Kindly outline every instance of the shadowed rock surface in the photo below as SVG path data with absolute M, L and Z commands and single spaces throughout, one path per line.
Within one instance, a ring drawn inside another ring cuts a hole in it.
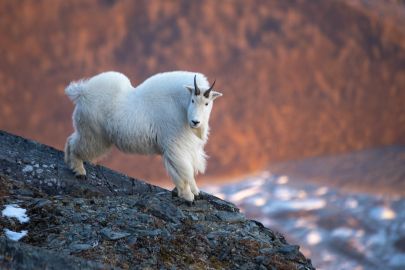
M 1 269 L 18 269 L 22 270 L 41 269 L 57 270 L 62 269 L 68 270 L 75 269 L 81 269 L 85 270 L 90 269 L 107 269 L 112 268 L 105 265 L 71 256 L 62 255 L 39 248 L 33 247 L 30 245 L 14 242 L 0 237 L 0 265 Z
M 23 269 L 60 269 L 61 264 L 66 263 L 64 269 L 138 268 L 171 269 L 175 268 L 214 269 L 305 269 L 313 269 L 310 261 L 299 252 L 299 246 L 288 244 L 282 235 L 264 227 L 261 223 L 246 219 L 233 204 L 205 193 L 194 205 L 189 206 L 166 190 L 114 172 L 103 167 L 86 164 L 88 180 L 77 180 L 63 163 L 63 153 L 52 148 L 0 131 L 0 205 L 15 204 L 27 210 L 27 214 L 30 219 L 28 223 L 20 224 L 17 220 L 4 217 L 0 217 L 0 267 L 8 269 L 18 268 Z M 28 230 L 28 235 L 17 242 L 11 242 L 4 237 L 5 228 L 15 231 Z

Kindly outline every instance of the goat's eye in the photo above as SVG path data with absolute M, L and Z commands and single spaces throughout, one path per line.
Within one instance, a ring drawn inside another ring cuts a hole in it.
M 194 100 L 192 98 L 192 103 L 194 103 Z
M 205 103 L 206 106 L 208 106 L 208 103 Z

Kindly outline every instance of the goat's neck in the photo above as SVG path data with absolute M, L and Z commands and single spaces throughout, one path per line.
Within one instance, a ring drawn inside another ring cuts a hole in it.
M 199 138 L 204 141 L 206 141 L 208 137 L 209 129 L 208 123 L 206 123 L 195 129 L 192 129 L 193 133 Z

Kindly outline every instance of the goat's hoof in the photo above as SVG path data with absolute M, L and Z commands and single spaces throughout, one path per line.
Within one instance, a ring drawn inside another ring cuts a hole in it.
M 190 207 L 194 206 L 195 205 L 195 201 L 186 201 L 186 205 Z
M 178 189 L 175 187 L 171 192 L 172 199 L 173 198 L 177 197 L 180 198 L 182 201 L 183 199 L 186 203 L 187 204 L 191 206 L 192 203 L 194 203 L 194 195 L 190 193 L 189 195 L 191 196 L 184 196 L 184 194 L 179 194 Z
M 87 180 L 87 176 L 85 175 L 79 175 L 77 174 L 75 175 L 76 179 L 83 180 Z
M 171 192 L 172 198 L 177 197 L 178 197 L 178 192 L 176 186 Z
M 200 200 L 204 199 L 202 194 L 200 192 L 198 195 L 194 195 L 194 199 L 196 200 Z

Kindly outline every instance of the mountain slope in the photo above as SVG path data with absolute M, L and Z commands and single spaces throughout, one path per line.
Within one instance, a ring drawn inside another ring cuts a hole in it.
M 71 171 L 63 163 L 63 153 L 52 148 L 29 140 L 0 131 L 0 202 L 2 214 L 0 221 L 0 252 L 6 256 L 0 256 L 0 268 L 13 269 L 59 269 L 61 262 L 54 257 L 64 256 L 68 269 L 99 269 L 104 268 L 100 263 L 123 269 L 178 269 L 192 268 L 203 269 L 233 269 L 237 268 L 254 269 L 275 267 L 279 269 L 314 269 L 311 264 L 299 251 L 299 246 L 287 244 L 283 236 L 266 228 L 259 222 L 247 219 L 234 205 L 206 193 L 192 206 L 187 205 L 183 200 L 172 196 L 170 191 L 130 178 L 100 166 L 86 165 L 88 176 L 86 180 L 76 179 Z M 25 223 L 21 223 L 14 218 L 8 218 L 3 211 L 6 206 L 19 207 L 26 210 Z M 11 244 L 5 239 L 7 230 L 18 232 L 26 230 L 27 234 L 21 241 L 26 244 Z M 86 260 L 80 260 L 65 255 L 72 255 Z M 28 245 L 41 248 L 33 248 Z

